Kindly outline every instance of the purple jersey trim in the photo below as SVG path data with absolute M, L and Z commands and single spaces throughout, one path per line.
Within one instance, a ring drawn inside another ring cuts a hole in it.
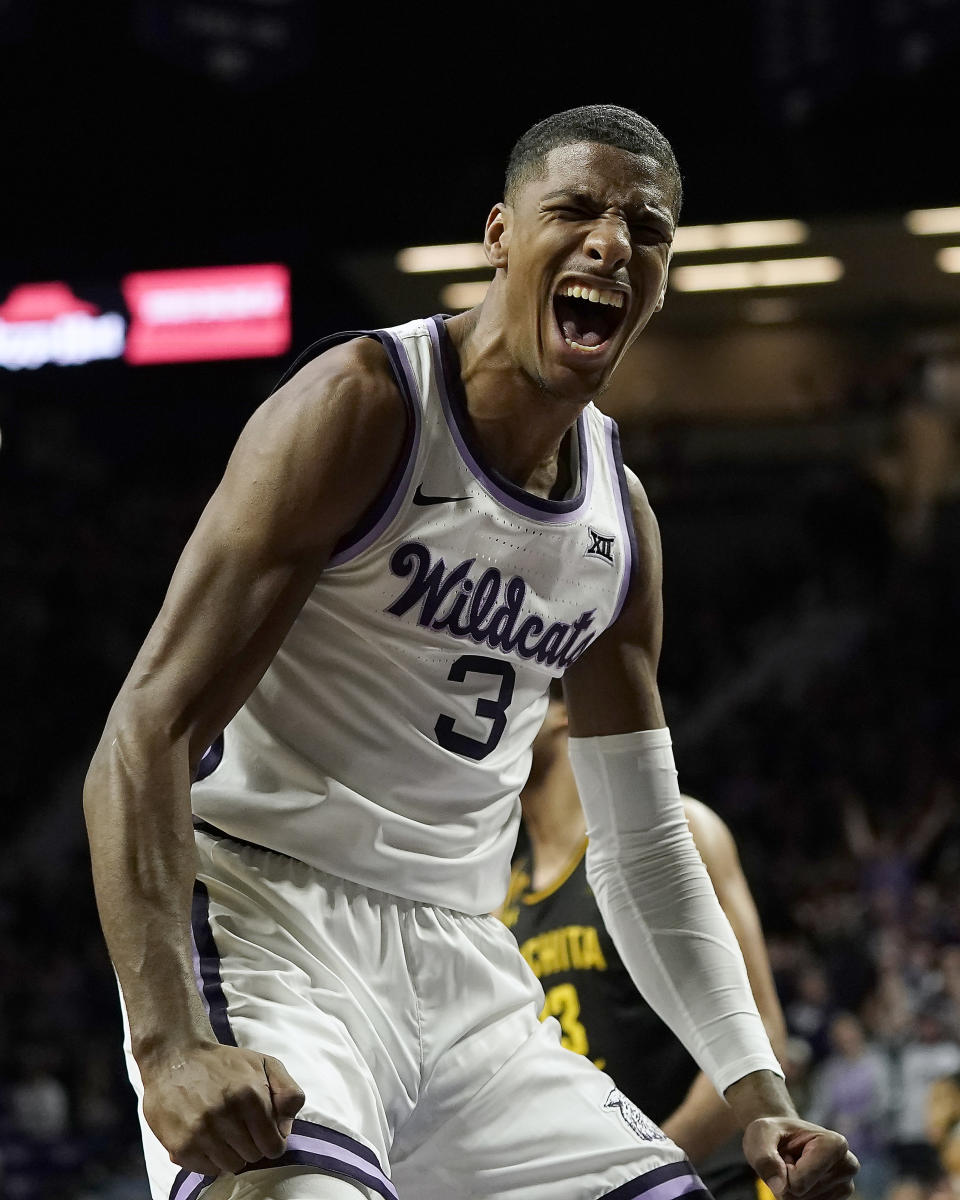
M 616 621 L 625 603 L 629 588 L 639 566 L 639 562 L 635 530 L 627 482 L 620 447 L 618 427 L 612 418 L 602 415 L 606 430 L 606 451 L 612 484 L 616 480 L 617 509 L 625 555 L 627 559 L 623 569 L 616 603 L 610 626 Z
M 226 999 L 223 990 L 220 972 L 220 958 L 209 920 L 209 896 L 205 885 L 197 879 L 194 885 L 191 919 L 194 956 L 194 966 L 198 987 L 214 1033 L 221 1044 L 236 1046 L 237 1042 L 229 1021 Z
M 546 523 L 572 523 L 580 517 L 590 501 L 592 485 L 592 462 L 584 415 L 579 416 L 576 425 L 578 442 L 580 487 L 576 496 L 566 500 L 551 500 L 537 497 L 518 487 L 497 471 L 482 464 L 474 436 L 466 419 L 466 404 L 455 353 L 442 317 L 434 316 L 427 323 L 435 358 L 435 368 L 442 407 L 451 435 L 464 462 L 486 491 L 505 507 L 526 518 Z
M 656 1200 L 677 1200 L 682 1196 L 701 1194 L 710 1200 L 710 1193 L 688 1161 L 681 1161 L 656 1168 L 603 1195 L 602 1200 Z
M 327 567 L 339 566 L 355 557 L 375 541 L 396 515 L 407 489 L 414 468 L 422 421 L 419 393 L 405 352 L 399 340 L 388 329 L 337 333 L 321 339 L 306 348 L 286 370 L 273 390 L 279 389 L 305 365 L 327 350 L 360 337 L 368 337 L 378 341 L 386 352 L 408 414 L 405 442 L 397 463 L 383 491 L 354 527 L 336 544 Z
M 210 776 L 221 764 L 224 752 L 224 736 L 222 732 L 211 744 L 203 754 L 197 766 L 192 782 L 198 782 Z
M 293 1122 L 293 1129 L 287 1140 L 287 1149 L 280 1157 L 246 1165 L 239 1173 L 289 1165 L 307 1165 L 323 1172 L 346 1176 L 370 1188 L 386 1200 L 398 1200 L 398 1194 L 393 1184 L 382 1169 L 374 1152 L 352 1137 L 322 1125 L 298 1119 Z M 215 1177 L 184 1170 L 179 1171 L 170 1192 L 169 1200 L 196 1200 L 203 1188 L 214 1181 Z
M 390 479 L 377 499 L 358 524 L 336 545 L 327 567 L 337 567 L 355 558 L 375 542 L 394 519 L 408 491 L 416 463 L 422 427 L 422 409 L 418 387 L 405 351 L 399 339 L 388 331 L 377 331 L 374 335 L 387 352 L 396 381 L 407 408 L 408 418 L 406 435 L 403 448 Z

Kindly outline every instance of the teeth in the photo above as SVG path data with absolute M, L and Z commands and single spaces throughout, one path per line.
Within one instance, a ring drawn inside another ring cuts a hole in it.
M 568 297 L 585 299 L 593 303 L 598 303 L 619 308 L 624 307 L 625 297 L 621 291 L 602 289 L 604 290 L 592 289 L 571 283 L 565 287 L 562 294 Z
M 592 347 L 585 346 L 575 341 L 565 337 L 564 339 L 566 344 L 581 351 L 589 353 L 595 353 L 603 349 L 606 343 L 602 343 L 598 346 Z

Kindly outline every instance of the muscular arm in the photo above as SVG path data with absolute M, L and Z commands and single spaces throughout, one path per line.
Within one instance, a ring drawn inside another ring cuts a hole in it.
M 758 914 L 740 863 L 736 845 L 730 831 L 718 815 L 698 801 L 684 797 L 684 808 L 695 843 L 743 953 L 751 988 L 774 1052 L 782 1059 L 786 1037 L 786 1027 L 774 984 Z M 738 1125 L 730 1107 L 722 1101 L 708 1078 L 701 1072 L 695 1079 L 682 1103 L 662 1124 L 663 1130 L 697 1162 L 713 1152 L 738 1131 Z
M 87 776 L 84 801 L 98 905 L 107 944 L 119 978 L 130 1022 L 133 1051 L 144 1079 L 147 1117 L 175 1160 L 196 1170 L 236 1169 L 237 1162 L 221 1147 L 202 1146 L 182 1125 L 177 1110 L 222 1105 L 226 1082 L 208 1079 L 215 1058 L 228 1076 L 243 1076 L 242 1050 L 217 1046 L 194 983 L 188 915 L 196 869 L 189 785 L 197 762 L 259 681 L 339 540 L 383 488 L 404 439 L 405 415 L 381 347 L 366 340 L 331 350 L 305 367 L 254 414 L 235 447 L 224 476 L 183 552 L 160 612 L 114 704 Z M 271 1079 L 269 1060 L 240 1085 L 251 1128 L 225 1137 L 242 1160 L 282 1149 L 282 1123 L 272 1131 L 253 1111 L 252 1087 L 298 1091 L 288 1076 Z
M 805 1195 L 808 1200 L 840 1200 L 852 1191 L 851 1179 L 857 1165 L 842 1137 L 798 1119 L 781 1075 L 774 1070 L 768 1040 L 756 1036 L 759 1019 L 729 922 L 720 910 L 683 818 L 656 679 L 662 636 L 661 557 L 656 522 L 639 481 L 627 473 L 639 559 L 626 604 L 618 619 L 567 672 L 563 682 L 570 720 L 571 754 L 589 826 L 588 870 L 606 924 L 628 969 L 652 1006 L 683 1039 L 722 1091 L 744 1136 L 744 1153 L 775 1194 Z

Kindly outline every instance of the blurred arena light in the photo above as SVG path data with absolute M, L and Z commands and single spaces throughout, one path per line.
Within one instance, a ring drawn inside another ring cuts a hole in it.
M 680 226 L 677 230 L 673 245 L 674 254 L 754 247 L 797 244 L 806 241 L 809 236 L 809 227 L 801 221 L 792 219 L 752 221 L 710 225 Z
M 952 247 L 946 247 L 937 252 L 936 259 L 937 266 L 943 271 L 949 273 L 960 273 L 960 246 L 954 246 Z
M 793 286 L 830 283 L 839 280 L 844 272 L 843 263 L 832 255 L 805 258 L 766 260 L 691 265 L 674 268 L 671 274 L 672 287 L 677 291 L 692 292 Z
M 764 220 L 709 225 L 682 226 L 677 229 L 673 247 L 675 253 L 707 252 L 720 250 L 795 244 L 805 241 L 809 236 L 809 227 L 801 221 L 792 219 Z M 408 247 L 398 252 L 394 262 L 402 273 L 422 273 L 473 270 L 489 267 L 483 243 L 456 243 Z
M 397 268 L 403 273 L 418 273 L 469 270 L 488 267 L 483 243 L 459 243 L 457 244 L 414 246 L 399 251 L 395 260 Z
M 445 286 L 440 293 L 440 299 L 444 307 L 455 310 L 462 310 L 470 308 L 482 302 L 489 287 L 490 280 L 456 283 Z
M 937 208 L 912 210 L 904 216 L 904 224 L 911 233 L 922 236 L 956 233 L 960 232 L 960 207 Z

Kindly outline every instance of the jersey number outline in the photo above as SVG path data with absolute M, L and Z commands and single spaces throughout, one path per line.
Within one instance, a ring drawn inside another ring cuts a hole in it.
M 467 674 L 479 674 L 493 676 L 499 679 L 499 691 L 496 698 L 478 697 L 475 712 L 477 717 L 493 721 L 489 735 L 484 742 L 455 730 L 455 718 L 441 713 L 434 726 L 438 743 L 446 749 L 477 761 L 484 759 L 497 747 L 506 727 L 506 711 L 512 701 L 516 677 L 515 668 L 508 662 L 480 655 L 467 654 L 459 657 L 452 664 L 447 679 L 453 682 L 464 682 Z

